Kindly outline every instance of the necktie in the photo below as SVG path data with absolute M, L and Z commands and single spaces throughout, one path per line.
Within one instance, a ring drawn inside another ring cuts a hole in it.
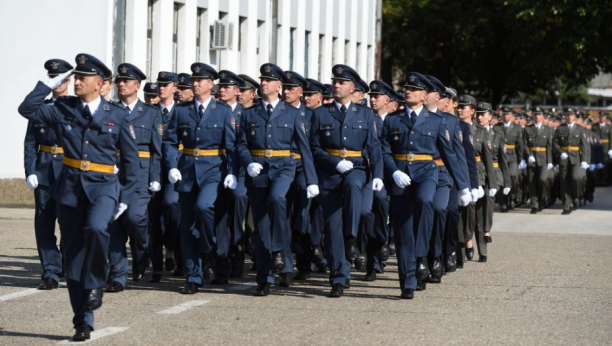
M 127 113 L 131 113 L 131 110 L 129 106 L 126 106 L 126 110 L 129 112 Z
M 273 110 L 273 106 L 270 104 L 268 104 L 266 108 L 267 108 L 267 113 L 269 117 L 272 115 Z
M 168 118 L 169 112 L 167 108 L 164 108 L 163 113 L 162 111 L 163 117 L 163 121 L 166 122 L 168 121 Z
M 204 106 L 202 105 L 204 104 L 200 104 L 199 108 L 200 118 L 203 118 L 205 110 Z
M 343 104 L 340 108 L 340 110 L 343 116 L 346 116 L 347 110 L 345 106 Z
M 417 116 L 416 114 L 413 110 L 411 113 L 411 122 L 413 127 L 416 122 L 417 118 Z
M 90 119 L 94 116 L 91 113 L 88 105 L 85 105 L 84 110 L 83 108 L 83 112 L 84 114 L 86 119 Z

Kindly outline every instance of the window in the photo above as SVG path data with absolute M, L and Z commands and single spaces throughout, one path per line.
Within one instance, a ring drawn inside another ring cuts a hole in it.
M 356 50 L 356 54 L 355 67 L 358 71 L 361 67 L 360 65 L 361 49 L 361 43 L 357 43 Z
M 350 56 L 350 45 L 349 40 L 345 40 L 344 51 L 344 63 L 346 64 L 347 61 Z
M 147 29 L 147 40 L 146 63 L 146 73 L 149 77 L 151 81 L 154 78 L 151 76 L 152 70 L 152 38 L 153 26 L 152 22 L 153 14 L 153 8 L 154 0 L 148 0 L 148 6 Z
M 289 70 L 293 71 L 294 70 L 293 66 L 294 58 L 294 38 L 296 30 L 295 29 L 291 29 L 290 32 L 290 40 L 289 59 Z
M 332 43 L 332 65 L 336 65 L 336 64 L 340 63 L 337 59 L 337 53 L 338 45 L 337 38 L 333 38 Z
M 324 40 L 324 35 L 320 34 L 319 37 L 319 43 L 318 41 L 319 47 L 318 65 L 318 69 L 317 80 L 321 81 L 320 80 L 322 79 L 321 70 L 322 69 L 324 53 L 323 54 Z
M 173 72 L 177 72 L 177 66 L 178 44 L 178 32 L 179 10 L 181 6 L 182 5 L 180 5 L 176 3 L 174 5 L 174 12 L 173 35 L 173 51 L 172 70 Z
M 306 31 L 305 33 L 304 54 L 304 76 L 307 77 L 309 76 L 309 68 L 308 70 L 309 64 L 309 58 L 310 32 Z
M 197 10 L 197 17 L 196 38 L 196 61 L 201 61 L 200 57 L 201 49 L 201 45 L 202 41 L 201 36 L 202 22 L 202 18 L 205 12 L 205 9 L 199 8 Z

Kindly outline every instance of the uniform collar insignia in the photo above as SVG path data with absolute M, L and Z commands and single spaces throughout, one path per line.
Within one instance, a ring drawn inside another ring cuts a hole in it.
M 110 109 L 111 108 L 107 105 L 109 104 L 104 104 L 103 108 L 105 111 L 109 111 Z
M 190 110 L 194 109 L 194 105 L 193 104 L 189 106 L 189 108 Z
M 357 110 L 357 108 L 356 107 L 352 107 L 352 111 L 356 112 Z
M 214 109 L 216 109 L 216 104 L 213 103 L 211 108 Z
M 144 111 L 143 110 L 143 109 L 140 105 L 138 108 L 139 113 L 140 112 Z

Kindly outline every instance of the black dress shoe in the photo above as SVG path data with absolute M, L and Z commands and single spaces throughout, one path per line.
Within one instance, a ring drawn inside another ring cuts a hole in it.
M 447 256 L 445 263 L 445 271 L 450 273 L 451 272 L 455 272 L 457 268 L 456 254 L 452 255 Z
M 162 274 L 159 272 L 154 272 L 150 280 L 151 283 L 157 283 L 161 282 L 161 280 Z
M 166 258 L 165 261 L 165 270 L 168 271 L 172 271 L 175 269 L 176 265 L 174 259 L 175 258 Z
M 321 245 L 316 245 L 318 246 L 313 247 L 312 253 L 311 260 L 314 264 L 319 264 L 323 261 L 324 257 L 324 254 Z
M 269 295 L 270 285 L 269 283 L 264 283 L 266 284 L 260 284 L 258 285 L 254 294 L 256 296 L 267 296 Z
M 226 275 L 222 274 L 215 274 L 214 278 L 211 280 L 211 284 L 214 285 L 224 285 L 229 283 L 228 277 Z
M 342 296 L 343 294 L 343 286 L 340 284 L 334 284 L 329 294 L 329 297 L 336 298 L 338 298 Z
M 360 271 L 364 269 L 365 269 L 367 263 L 366 256 L 362 254 L 361 254 L 356 258 L 355 259 L 354 263 L 355 265 L 355 269 Z
M 384 262 L 388 260 L 390 255 L 388 245 L 385 243 L 383 243 L 378 252 L 379 260 L 382 262 Z
M 417 284 L 416 291 L 421 291 L 426 290 L 426 282 L 422 280 L 417 280 Z
M 484 236 L 484 242 L 487 243 L 492 243 L 492 237 L 490 236 Z
M 364 282 L 365 281 L 371 282 L 376 280 L 376 271 L 374 270 L 370 270 L 372 271 L 368 271 L 364 278 Z
M 202 270 L 203 272 L 203 276 L 204 280 L 210 280 L 214 277 L 215 273 L 214 272 L 214 268 L 216 267 L 215 260 L 215 253 L 211 253 L 213 254 L 207 254 L 203 255 L 203 262 L 202 260 L 203 266 Z M 212 250 L 215 251 L 217 250 Z
M 278 285 L 282 287 L 291 287 L 292 273 L 283 273 L 281 274 L 280 275 L 280 280 L 278 284 Z
M 345 289 L 350 289 L 351 287 L 351 279 L 346 279 L 345 281 L 345 285 L 342 287 Z
M 345 241 L 345 251 L 347 260 L 352 261 L 350 260 L 355 260 L 360 254 L 360 253 L 357 247 L 357 243 L 355 238 L 349 238 L 349 239 Z
M 184 266 L 182 264 L 178 264 L 175 269 L 173 273 L 172 272 L 172 276 L 183 276 L 185 275 Z
M 106 292 L 109 293 L 117 293 L 123 291 L 124 289 L 123 285 L 117 282 L 113 282 L 106 288 Z
M 425 280 L 429 275 L 429 270 L 428 266 L 427 259 L 426 257 L 418 257 L 417 259 L 417 263 L 416 276 L 417 280 Z
M 485 255 L 480 255 L 478 262 L 487 262 L 487 256 Z
M 537 208 L 531 208 L 530 214 L 537 214 L 538 210 Z
M 137 281 L 135 282 L 141 281 L 142 277 L 143 277 L 143 273 L 136 273 L 134 271 L 132 277 L 133 281 Z
M 231 269 L 230 278 L 236 278 L 243 277 L 243 268 L 239 267 L 234 267 Z
M 318 263 L 320 264 L 316 264 L 317 269 L 317 273 L 327 274 L 327 265 L 323 263 Z
M 306 280 L 309 278 L 310 274 L 309 272 L 303 271 L 298 271 L 296 275 L 295 275 L 293 279 L 295 280 L 299 280 L 301 281 Z
M 284 258 L 282 250 L 281 252 L 277 252 L 273 253 L 273 270 L 276 274 L 282 271 L 285 265 Z
M 456 268 L 458 269 L 462 269 L 464 267 L 464 263 L 462 259 L 457 258 L 456 264 Z
M 466 248 L 465 252 L 466 254 L 466 259 L 471 261 L 473 259 L 474 253 L 474 249 L 473 247 L 471 248 Z
M 564 209 L 562 213 L 562 215 L 567 215 L 571 214 L 572 210 L 570 209 Z
M 395 242 L 392 240 L 388 242 L 389 254 L 390 256 L 394 256 L 396 255 L 396 251 Z
M 428 282 L 433 283 L 441 283 L 442 271 L 442 265 L 439 257 L 437 257 L 433 259 L 430 270 L 431 275 L 428 279 Z
M 87 312 L 93 311 L 97 309 L 102 306 L 103 288 L 95 288 L 97 289 L 85 290 L 85 297 L 83 309 Z
M 194 294 L 198 292 L 199 290 L 198 286 L 194 283 L 190 282 L 191 283 L 187 283 L 185 287 L 183 289 L 181 293 L 184 294 Z
M 83 341 L 91 339 L 90 338 L 91 327 L 85 323 L 78 324 L 80 325 L 75 326 L 75 333 L 73 336 L 73 340 L 74 342 L 78 342 Z
M 412 289 L 402 289 L 401 298 L 402 299 L 413 299 L 414 297 L 414 290 Z
M 50 290 L 58 288 L 58 282 L 56 281 L 52 278 L 45 278 L 41 284 L 38 287 L 39 290 Z

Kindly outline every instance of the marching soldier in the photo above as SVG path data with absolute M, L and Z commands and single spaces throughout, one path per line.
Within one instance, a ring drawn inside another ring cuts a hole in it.
M 20 114 L 30 120 L 53 127 L 63 144 L 64 155 L 62 172 L 48 193 L 58 202 L 58 220 L 61 232 L 63 257 L 65 262 L 68 290 L 74 315 L 73 322 L 75 328 L 74 341 L 83 341 L 90 338 L 90 331 L 94 329 L 94 311 L 102 305 L 103 289 L 106 277 L 109 234 L 107 228 L 112 218 L 117 219 L 128 207 L 135 193 L 140 168 L 136 143 L 132 138 L 126 111 L 102 98 L 99 93 L 108 69 L 100 60 L 90 55 L 80 53 L 76 58 L 77 67 L 44 82 L 39 82 L 19 107 Z M 44 97 L 61 85 L 73 72 L 75 76 L 75 92 L 78 97 L 62 97 L 52 105 L 43 105 Z M 113 173 L 118 150 L 120 150 L 125 179 L 123 192 L 119 195 L 118 177 Z
M 42 123 L 29 121 L 24 142 L 24 164 L 28 189 L 34 190 L 35 206 L 34 228 L 38 252 L 43 271 L 41 276 L 42 282 L 37 288 L 41 290 L 50 290 L 58 287 L 59 277 L 63 271 L 61 254 L 57 246 L 57 239 L 55 235 L 55 224 L 57 217 L 57 205 L 55 200 L 50 198 L 49 189 L 59 176 L 62 170 L 63 150 L 53 128 Z M 52 78 L 72 70 L 73 66 L 61 59 L 52 59 L 45 62 L 44 67 L 48 72 L 48 77 Z M 45 100 L 44 104 L 53 105 L 57 99 L 63 96 L 68 96 L 68 87 L 70 83 L 70 76 L 67 76 L 59 86 L 52 91 L 52 98 Z
M 575 123 L 576 117 L 576 110 L 571 107 L 567 107 L 563 110 L 566 116 L 566 123 L 559 126 L 557 129 L 553 139 L 553 148 L 559 162 L 561 195 L 563 206 L 563 210 L 562 215 L 567 215 L 578 207 L 578 200 L 580 193 L 580 181 L 589 165 L 590 158 L 585 155 L 589 152 L 585 129 Z
M 543 109 L 537 105 L 534 109 L 534 124 L 527 126 L 524 130 L 524 141 L 525 145 L 523 159 L 528 161 L 527 170 L 527 178 L 529 182 L 529 187 L 531 206 L 531 214 L 535 214 L 548 204 L 547 199 L 549 194 L 550 184 L 549 180 L 550 176 L 550 172 L 553 168 L 552 155 L 552 140 L 555 132 L 549 127 L 543 124 Z
M 281 68 L 271 63 L 261 65 L 260 72 L 262 103 L 245 111 L 242 116 L 238 140 L 238 155 L 241 163 L 246 169 L 248 175 L 245 180 L 249 202 L 253 211 L 253 217 L 256 225 L 252 239 L 255 249 L 255 261 L 257 268 L 256 280 L 258 285 L 255 292 L 255 296 L 268 296 L 270 284 L 274 283 L 274 269 L 281 269 L 285 266 L 283 253 L 288 247 L 290 232 L 286 196 L 295 175 L 295 157 L 291 151 L 295 142 L 302 160 L 309 198 L 315 197 L 318 193 L 317 179 L 310 150 L 308 146 L 305 128 L 298 110 L 281 102 L 278 96 L 286 79 L 285 74 Z
M 602 111 L 599 116 L 599 123 L 593 125 L 593 130 L 598 136 L 602 144 L 602 148 L 605 154 L 605 168 L 598 170 L 597 178 L 597 182 L 599 186 L 609 186 L 612 178 L 612 149 L 611 145 L 612 141 L 612 127 L 607 122 L 607 114 Z
M 202 255 L 215 258 L 215 228 L 222 218 L 223 207 L 219 205 L 218 196 L 222 187 L 235 189 L 237 184 L 237 163 L 235 159 L 235 118 L 230 107 L 213 99 L 211 95 L 211 90 L 218 75 L 213 68 L 205 64 L 197 62 L 191 65 L 193 90 L 195 97 L 193 101 L 178 106 L 175 114 L 171 119 L 168 128 L 168 134 L 163 144 L 164 159 L 169 170 L 168 177 L 171 184 L 176 184 L 175 190 L 179 192 L 179 202 L 181 210 L 180 236 L 182 256 L 187 275 L 186 284 L 182 291 L 183 294 L 195 294 L 203 284 Z M 183 154 L 177 163 L 177 155 L 181 142 L 184 146 Z
M 107 280 L 108 286 L 105 292 L 120 292 L 124 290 L 127 281 L 128 267 L 126 248 L 126 242 L 129 235 L 132 259 L 132 277 L 134 281 L 140 281 L 148 264 L 149 234 L 148 205 L 151 199 L 151 194 L 160 190 L 160 167 L 162 134 L 160 130 L 162 123 L 160 113 L 157 107 L 147 105 L 138 99 L 137 93 L 142 82 L 147 76 L 133 64 L 123 63 L 118 66 L 118 74 L 115 81 L 118 87 L 119 103 L 128 113 L 127 118 L 132 139 L 136 142 L 139 152 L 140 168 L 137 186 L 132 201 L 132 206 L 118 219 L 111 224 L 110 239 L 109 260 L 110 268 Z M 120 183 L 125 184 L 125 178 L 120 160 L 119 169 Z M 121 152 L 116 154 L 121 159 Z
M 193 92 L 192 87 L 191 75 L 187 73 L 180 73 L 178 76 L 178 100 L 179 104 L 189 102 L 193 100 L 194 96 Z
M 323 101 L 323 94 L 326 90 L 325 86 L 317 80 L 306 78 L 307 84 L 303 91 L 304 97 L 304 102 L 307 108 L 315 109 L 321 106 Z
M 511 180 L 510 193 L 509 195 L 499 195 L 499 202 L 502 214 L 515 208 L 515 199 L 518 182 L 519 170 L 526 168 L 526 162 L 523 157 L 524 153 L 524 144 L 523 129 L 514 123 L 514 116 L 512 110 L 508 107 L 505 106 L 501 108 L 503 122 L 498 123 L 495 127 L 502 130 L 505 136 L 505 145 L 508 167 Z
M 591 149 L 591 163 L 589 168 L 587 171 L 587 179 L 585 189 L 585 200 L 589 202 L 594 202 L 594 191 L 595 191 L 597 175 L 596 174 L 598 170 L 602 170 L 604 166 L 605 153 L 603 149 L 603 145 L 598 134 L 593 131 L 593 127 L 590 119 L 587 119 L 584 124 L 587 134 L 587 139 Z
M 153 82 L 147 82 L 149 83 L 145 83 L 145 85 L 143 89 L 145 101 L 145 103 L 152 105 L 156 105 L 158 104 L 160 100 L 158 94 L 157 87 L 157 83 Z
M 248 108 L 254 105 L 257 94 L 257 89 L 259 88 L 259 84 L 255 80 L 248 76 L 243 74 L 238 75 L 244 82 L 240 88 L 241 92 L 240 96 L 237 101 L 242 105 L 244 109 Z

